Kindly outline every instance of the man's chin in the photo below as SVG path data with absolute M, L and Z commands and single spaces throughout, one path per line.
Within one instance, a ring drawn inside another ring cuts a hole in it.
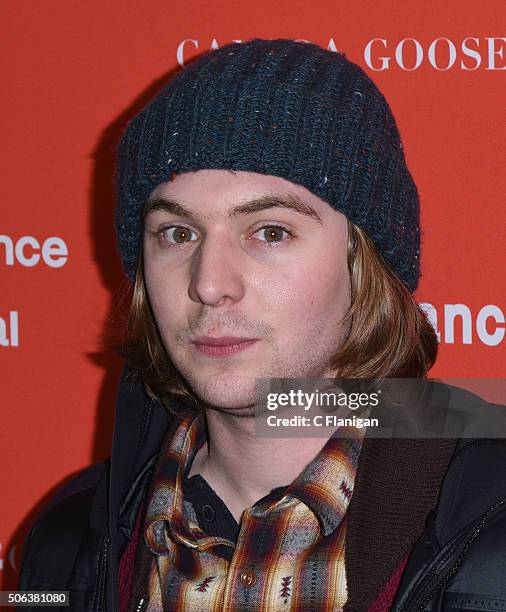
M 211 385 L 206 381 L 192 380 L 188 381 L 193 391 L 206 407 L 219 411 L 237 415 L 242 414 L 253 414 L 256 399 L 255 390 L 255 381 L 248 378 L 248 382 L 230 381 L 223 382 L 217 381 Z

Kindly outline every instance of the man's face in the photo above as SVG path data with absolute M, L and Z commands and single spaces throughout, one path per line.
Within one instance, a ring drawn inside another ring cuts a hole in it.
M 159 185 L 150 195 L 151 211 L 146 215 L 143 244 L 145 281 L 151 305 L 165 346 L 173 362 L 200 399 L 213 406 L 232 410 L 255 405 L 255 378 L 333 377 L 327 363 L 348 336 L 349 324 L 344 327 L 340 322 L 350 305 L 350 281 L 347 266 L 347 218 L 303 187 L 278 177 L 249 172 L 222 170 L 201 170 L 177 175 L 173 181 Z M 209 346 L 207 338 L 236 337 L 228 347 Z M 306 213 L 278 205 L 282 200 L 303 205 Z

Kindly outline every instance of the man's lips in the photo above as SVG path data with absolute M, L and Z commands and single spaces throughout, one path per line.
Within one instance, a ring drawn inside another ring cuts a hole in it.
M 201 336 L 191 341 L 195 346 L 197 351 L 202 354 L 212 357 L 225 357 L 234 353 L 243 351 L 257 342 L 258 338 L 252 338 L 229 336 L 214 337 L 206 336 Z
M 227 346 L 236 345 L 248 342 L 252 342 L 258 340 L 255 338 L 229 336 L 213 337 L 207 336 L 202 336 L 197 338 L 191 341 L 196 345 L 213 346 Z

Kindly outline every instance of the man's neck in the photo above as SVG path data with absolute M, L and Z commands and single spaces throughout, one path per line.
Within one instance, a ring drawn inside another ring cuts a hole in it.
M 327 442 L 327 438 L 318 437 L 314 438 L 263 438 L 255 435 L 255 422 L 253 417 L 240 418 L 213 410 L 207 410 L 206 417 L 208 432 L 208 440 L 196 454 L 188 476 L 200 474 L 224 502 L 238 523 L 243 511 L 276 487 L 290 484 L 314 458 Z

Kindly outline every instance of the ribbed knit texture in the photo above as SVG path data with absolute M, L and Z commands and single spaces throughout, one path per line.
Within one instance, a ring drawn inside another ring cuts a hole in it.
M 140 249 L 143 205 L 153 189 L 176 173 L 206 169 L 233 169 L 278 176 L 303 186 L 341 212 L 368 234 L 387 263 L 412 292 L 417 288 L 420 272 L 419 200 L 416 186 L 406 166 L 401 140 L 391 111 L 382 94 L 363 70 L 339 53 L 329 51 L 313 44 L 284 39 L 270 40 L 255 39 L 244 43 L 232 43 L 202 56 L 182 69 L 138 115 L 130 121 L 118 147 L 116 227 L 119 247 L 127 277 L 134 279 Z
M 442 481 L 456 446 L 457 439 L 407 439 L 401 438 L 383 439 L 366 437 L 363 444 L 353 495 L 349 509 L 350 514 L 346 545 L 346 565 L 349 582 L 348 599 L 343 612 L 363 612 L 373 604 L 402 560 L 411 550 L 425 529 L 427 516 L 437 503 Z
M 390 610 L 399 586 L 402 575 L 409 559 L 409 554 L 404 557 L 386 583 L 383 589 L 373 603 L 368 609 L 367 612 L 389 612 Z

